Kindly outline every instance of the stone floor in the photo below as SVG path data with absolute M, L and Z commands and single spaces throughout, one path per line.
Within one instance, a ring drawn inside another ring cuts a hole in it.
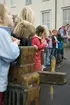
M 53 100 L 51 100 L 50 89 L 50 85 L 41 85 L 40 99 L 40 105 L 70 105 L 70 48 L 65 48 L 65 58 L 66 56 L 67 60 L 65 60 L 63 65 L 59 68 L 56 69 L 56 71 L 62 72 L 66 72 L 67 74 L 67 84 L 60 86 L 55 85 L 54 87 L 54 91 Z

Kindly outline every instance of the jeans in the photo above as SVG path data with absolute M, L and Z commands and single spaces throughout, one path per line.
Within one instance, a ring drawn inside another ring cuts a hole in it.
M 45 65 L 47 66 L 50 66 L 51 64 L 51 60 L 52 48 L 47 48 L 46 51 L 45 63 L 46 61 Z
M 53 47 L 51 55 L 55 57 L 56 59 L 57 55 L 57 50 L 58 49 L 54 48 Z

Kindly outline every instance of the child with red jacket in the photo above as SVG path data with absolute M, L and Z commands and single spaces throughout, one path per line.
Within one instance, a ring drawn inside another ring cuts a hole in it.
M 38 26 L 36 29 L 36 33 L 33 37 L 32 40 L 32 44 L 33 46 L 37 46 L 37 51 L 35 57 L 35 69 L 36 71 L 40 71 L 42 69 L 41 58 L 41 52 L 43 48 L 44 50 L 47 46 L 47 42 L 46 44 L 42 43 L 42 37 L 44 37 L 46 33 L 45 28 L 42 26 Z

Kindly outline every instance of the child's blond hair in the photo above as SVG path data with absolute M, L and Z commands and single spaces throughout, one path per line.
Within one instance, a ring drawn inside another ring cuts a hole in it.
M 19 23 L 17 23 L 19 24 L 15 27 L 14 32 L 18 37 L 22 37 L 27 38 L 32 37 L 35 33 L 35 28 L 30 22 L 23 20 L 25 21 L 23 21 Z
M 46 25 L 41 25 L 45 28 L 46 34 L 47 38 L 49 35 L 49 31 L 47 26 Z
M 0 24 L 3 23 L 4 16 L 6 11 L 5 5 L 4 4 L 0 4 Z

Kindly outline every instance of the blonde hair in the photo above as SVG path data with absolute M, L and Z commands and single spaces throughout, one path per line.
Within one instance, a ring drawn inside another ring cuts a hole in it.
M 24 20 L 28 21 L 33 24 L 34 24 L 34 13 L 32 9 L 28 7 L 24 7 L 26 8 L 23 8 L 18 16 L 18 20 L 17 18 L 18 21 L 23 21 Z
M 18 37 L 22 37 L 26 38 L 31 37 L 35 34 L 35 28 L 30 22 L 23 20 L 25 21 L 23 21 L 19 23 L 17 23 L 19 24 L 15 27 L 14 32 Z
M 0 22 L 1 24 L 2 22 L 1 21 L 3 21 L 6 10 L 5 5 L 4 4 L 0 4 L 0 20 L 1 18 Z
M 46 32 L 46 35 L 49 36 L 49 31 L 47 26 L 46 25 L 42 25 L 44 28 Z

